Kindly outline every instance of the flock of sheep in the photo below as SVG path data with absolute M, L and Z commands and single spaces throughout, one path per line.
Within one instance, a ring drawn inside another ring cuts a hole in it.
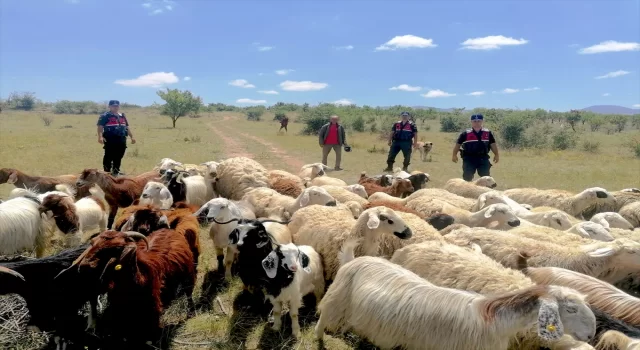
M 298 313 L 304 296 L 314 294 L 319 316 L 314 333 L 321 345 L 325 335 L 352 332 L 383 349 L 561 349 L 640 349 L 640 189 L 632 188 L 612 192 L 595 186 L 579 193 L 521 187 L 498 192 L 494 178 L 484 176 L 472 182 L 452 178 L 441 188 L 429 188 L 429 173 L 400 171 L 371 177 L 364 172 L 353 185 L 327 174 L 320 163 L 304 165 L 298 174 L 268 169 L 250 158 L 237 157 L 189 165 L 164 157 L 153 170 L 136 176 L 115 177 L 95 169 L 84 169 L 80 174 L 51 177 L 29 176 L 16 169 L 0 168 L 0 182 L 15 185 L 8 199 L 0 204 L 0 256 L 14 257 L 0 264 L 0 294 L 16 293 L 25 299 L 31 317 L 29 325 L 51 333 L 58 347 L 92 348 L 86 330 L 91 328 L 99 338 L 97 347 L 156 343 L 162 332 L 160 317 L 168 305 L 179 296 L 187 295 L 189 317 L 195 312 L 192 296 L 202 251 L 198 232 L 206 226 L 213 242 L 220 278 L 229 279 L 236 274 L 259 305 L 269 301 L 275 330 L 280 330 L 285 307 L 291 319 L 293 337 L 301 337 Z M 66 250 L 54 255 L 44 256 L 54 237 L 62 237 Z M 107 304 L 100 315 L 98 297 L 106 295 Z M 78 313 L 89 302 L 88 320 Z M 15 255 L 33 251 L 36 258 Z

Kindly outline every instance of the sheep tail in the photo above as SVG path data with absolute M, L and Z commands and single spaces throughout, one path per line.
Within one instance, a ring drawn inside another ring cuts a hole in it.
M 341 250 L 338 255 L 340 263 L 340 267 L 351 261 L 355 259 L 355 249 L 360 243 L 360 238 L 353 238 L 349 239 L 343 243 Z
M 612 330 L 608 330 L 603 334 L 595 347 L 602 350 L 625 349 L 629 348 L 635 341 L 624 334 L 618 331 Z

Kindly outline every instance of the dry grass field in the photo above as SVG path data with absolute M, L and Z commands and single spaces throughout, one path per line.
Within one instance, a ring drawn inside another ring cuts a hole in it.
M 266 113 L 260 122 L 246 121 L 242 114 L 226 113 L 203 114 L 200 118 L 183 118 L 177 121 L 177 129 L 172 129 L 170 120 L 150 110 L 134 109 L 126 112 L 137 140 L 135 146 L 130 143 L 121 170 L 128 174 L 136 174 L 151 169 L 163 156 L 185 162 L 196 163 L 241 155 L 251 157 L 271 169 L 279 168 L 296 173 L 302 164 L 321 161 L 321 151 L 316 137 L 297 135 L 303 124 L 290 122 L 288 134 L 278 134 L 279 123 L 275 122 L 271 113 Z M 203 230 L 200 234 L 204 252 L 201 257 L 195 298 L 199 308 L 195 317 L 185 320 L 184 300 L 179 300 L 168 309 L 164 317 L 173 341 L 170 349 L 310 349 L 318 347 L 313 337 L 314 305 L 300 312 L 303 337 L 298 341 L 290 337 L 290 320 L 285 316 L 283 334 L 272 332 L 267 323 L 268 312 L 260 314 L 242 311 L 241 284 L 236 277 L 228 286 L 217 282 L 215 254 L 207 231 Z M 629 140 L 640 136 L 639 130 L 628 130 L 621 134 L 587 133 L 581 136 L 601 143 L 600 152 L 593 154 L 577 149 L 563 152 L 501 151 L 501 161 L 491 169 L 498 183 L 498 189 L 527 186 L 542 188 L 556 188 L 579 191 L 587 187 L 600 186 L 613 191 L 629 187 L 640 187 L 640 162 L 626 145 Z M 101 168 L 102 149 L 96 137 L 96 115 L 55 115 L 46 113 L 3 111 L 0 115 L 0 167 L 12 167 L 32 175 L 56 175 L 80 172 L 83 168 Z M 329 174 L 355 184 L 361 171 L 378 175 L 386 165 L 386 141 L 379 139 L 378 133 L 347 133 L 348 143 L 354 148 L 351 153 L 343 153 L 342 172 Z M 450 178 L 461 176 L 461 162 L 455 164 L 450 161 L 455 134 L 438 132 L 438 120 L 429 122 L 432 131 L 425 131 L 426 125 L 420 125 L 419 139 L 433 141 L 434 147 L 428 162 L 421 162 L 416 153 L 409 170 L 423 170 L 431 175 L 431 186 L 440 187 Z M 336 337 L 327 336 L 325 343 L 327 349 L 335 350 L 361 348 L 371 348 L 354 336 Z M 14 186 L 3 184 L 0 188 L 0 198 L 5 198 Z M 45 126 L 41 118 L 45 114 L 53 118 L 51 125 Z M 396 165 L 402 166 L 402 153 L 396 158 Z M 333 167 L 334 153 L 329 156 L 329 166 Z M 18 348 L 27 349 L 30 345 L 22 344 Z

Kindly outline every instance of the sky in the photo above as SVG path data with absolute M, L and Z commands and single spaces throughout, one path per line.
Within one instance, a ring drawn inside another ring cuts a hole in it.
M 0 0 L 0 97 L 5 98 L 13 91 L 32 91 L 43 101 L 72 100 L 103 101 L 113 99 L 143 105 L 162 102 L 155 91 L 167 88 L 188 89 L 208 103 L 222 103 L 243 106 L 281 102 L 318 104 L 323 102 L 377 106 L 395 105 L 472 108 L 477 107 L 530 109 L 541 108 L 558 111 L 606 104 L 640 109 L 640 0 L 560 1 L 466 1 L 258 0 Z

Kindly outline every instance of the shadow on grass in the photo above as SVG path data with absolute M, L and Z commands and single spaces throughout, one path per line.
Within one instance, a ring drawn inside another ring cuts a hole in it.
M 216 297 L 220 294 L 224 292 L 229 285 L 229 282 L 224 277 L 224 273 L 220 273 L 216 270 L 206 272 L 202 283 L 200 295 L 198 299 L 194 301 L 196 310 L 201 311 L 211 311 Z

